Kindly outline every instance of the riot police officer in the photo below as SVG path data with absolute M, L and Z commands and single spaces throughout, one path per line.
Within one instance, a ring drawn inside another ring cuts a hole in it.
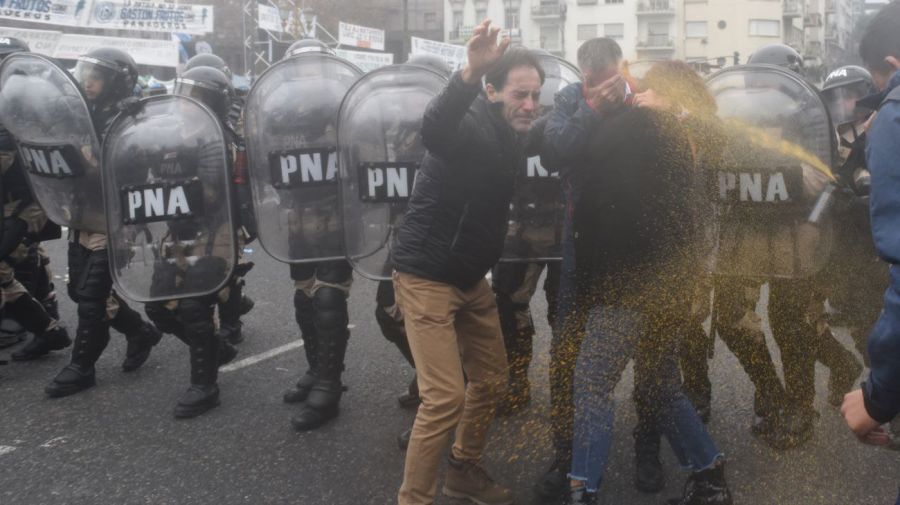
M 24 348 L 12 355 L 13 360 L 23 361 L 37 358 L 55 350 L 60 350 L 72 344 L 65 328 L 59 325 L 59 316 L 49 276 L 39 252 L 39 241 L 43 239 L 58 238 L 59 227 L 48 221 L 47 217 L 32 195 L 27 183 L 25 174 L 17 156 L 15 141 L 9 131 L 0 124 L 0 173 L 4 219 L 0 241 L 0 282 L 4 320 L 8 319 L 24 330 L 33 333 L 34 337 Z M 1 38 L 0 43 L 0 62 L 10 54 L 29 51 L 27 43 L 15 38 Z M 19 337 L 14 333 L 9 345 L 18 343 Z
M 161 330 L 174 335 L 189 346 L 191 370 L 190 386 L 178 401 L 174 413 L 175 418 L 190 418 L 198 416 L 219 405 L 218 367 L 232 360 L 237 353 L 236 349 L 218 336 L 215 330 L 214 312 L 216 304 L 226 302 L 235 286 L 231 279 L 238 270 L 230 268 L 227 260 L 235 255 L 235 233 L 232 217 L 235 213 L 230 198 L 232 179 L 224 189 L 207 184 L 203 188 L 205 214 L 189 220 L 174 219 L 166 222 L 169 238 L 160 241 L 160 253 L 165 260 L 154 271 L 151 295 L 158 293 L 161 298 L 184 290 L 185 297 L 152 301 L 146 307 L 147 314 Z M 176 79 L 173 95 L 195 98 L 213 111 L 225 131 L 226 157 L 220 164 L 214 150 L 206 151 L 204 147 L 184 146 L 174 142 L 177 151 L 168 155 L 175 163 L 147 163 L 151 168 L 148 179 L 168 181 L 199 180 L 215 180 L 224 168 L 230 179 L 236 135 L 228 122 L 228 113 L 234 92 L 229 79 L 219 70 L 209 67 L 194 67 Z M 178 131 L 204 128 L 206 123 L 191 124 L 192 115 L 185 111 L 179 118 Z M 205 290 L 199 286 L 215 285 L 221 276 L 225 287 L 211 294 L 191 296 L 196 292 Z M 225 219 L 217 219 L 214 210 L 224 206 Z M 196 262 L 185 261 L 187 257 L 197 257 Z
M 345 389 L 341 380 L 349 336 L 347 300 L 352 281 L 352 267 L 343 257 L 342 228 L 338 206 L 335 147 L 337 112 L 344 94 L 362 73 L 358 68 L 339 58 L 321 41 L 308 39 L 296 42 L 288 49 L 283 60 L 271 68 L 256 81 L 247 98 L 245 125 L 252 163 L 251 178 L 260 241 L 269 253 L 290 265 L 291 276 L 295 284 L 294 304 L 297 323 L 300 328 L 309 367 L 293 388 L 282 396 L 285 403 L 306 403 L 291 421 L 296 430 L 316 429 L 338 415 L 338 405 Z M 276 153 L 279 164 L 273 168 L 269 156 Z
M 124 371 L 136 370 L 146 361 L 152 347 L 158 343 L 162 335 L 156 327 L 146 321 L 112 290 L 106 234 L 70 228 L 68 256 L 69 280 L 68 289 L 70 297 L 77 303 L 78 323 L 71 363 L 62 369 L 45 389 L 46 394 L 53 398 L 71 395 L 94 386 L 96 382 L 94 365 L 109 342 L 111 327 L 124 334 L 128 344 L 125 361 L 122 366 Z M 94 129 L 101 138 L 119 110 L 118 103 L 132 96 L 137 77 L 137 67 L 132 57 L 123 51 L 112 48 L 94 49 L 80 58 L 73 73 L 88 100 Z
M 233 170 L 241 219 L 241 233 L 244 244 L 249 244 L 255 239 L 256 235 L 247 171 L 246 145 L 243 136 L 243 112 L 244 100 L 235 92 L 232 96 L 228 111 L 226 124 L 233 134 Z M 248 313 L 254 307 L 254 301 L 242 292 L 246 283 L 244 276 L 252 268 L 252 264 L 242 263 L 232 281 L 228 299 L 218 304 L 219 326 L 219 337 L 234 345 L 243 341 L 242 322 L 240 317 Z M 190 58 L 185 65 L 184 72 L 201 67 L 210 67 L 221 71 L 232 83 L 232 71 L 221 57 L 210 53 L 204 53 Z M 239 257 L 243 257 L 243 247 L 239 251 Z
M 869 118 L 879 103 L 867 103 L 876 91 L 871 74 L 862 67 L 850 65 L 837 68 L 826 77 L 821 94 L 829 110 L 838 138 L 838 154 L 834 171 L 840 190 L 836 192 L 836 246 L 827 272 L 831 286 L 828 303 L 838 311 L 834 318 L 840 324 L 848 326 L 857 350 L 867 360 L 866 339 L 881 311 L 884 293 L 888 286 L 887 264 L 880 260 L 875 250 L 871 232 L 868 197 L 870 180 L 865 158 L 866 132 Z M 819 360 L 832 369 L 829 402 L 839 407 L 843 396 L 861 372 L 861 368 L 845 348 L 833 340 L 822 343 Z M 827 364 L 828 360 L 855 364 L 843 376 L 835 372 L 840 368 Z M 844 384 L 833 384 L 842 380 Z

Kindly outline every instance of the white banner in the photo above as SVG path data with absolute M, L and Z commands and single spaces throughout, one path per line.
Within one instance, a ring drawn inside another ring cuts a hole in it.
M 117 29 L 139 31 L 164 32 L 175 32 L 198 35 L 213 32 L 213 5 L 184 4 L 179 2 L 136 0 L 94 0 L 90 13 L 88 25 L 93 28 Z
M 0 20 L 6 19 L 11 20 L 43 23 L 68 26 L 86 26 L 91 1 L 87 0 L 0 0 Z
M 339 49 L 335 49 L 336 55 L 349 61 L 357 66 L 366 73 L 381 67 L 393 64 L 394 56 L 392 53 L 371 52 L 367 52 Z
M 349 24 L 343 22 L 339 22 L 339 43 L 342 45 L 383 51 L 385 46 L 385 34 L 384 30 Z
M 258 6 L 258 27 L 264 30 L 278 32 L 283 32 L 284 29 L 279 9 L 270 5 L 259 3 Z
M 52 57 L 57 46 L 62 33 L 58 31 L 24 29 L 20 28 L 0 27 L 0 37 L 10 37 L 20 39 L 24 41 L 29 45 L 30 51 L 47 56 Z
M 138 64 L 165 67 L 177 67 L 179 60 L 179 54 L 178 43 L 172 40 L 142 39 L 63 34 L 60 38 L 53 55 L 56 58 L 73 60 L 94 49 L 104 47 L 114 47 L 122 50 L 131 55 Z
M 437 56 L 445 60 L 452 70 L 456 70 L 462 67 L 466 61 L 466 46 L 449 44 L 416 37 L 411 37 L 411 55 L 425 54 Z

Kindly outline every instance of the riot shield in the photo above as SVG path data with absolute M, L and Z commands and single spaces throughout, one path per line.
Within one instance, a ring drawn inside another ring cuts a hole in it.
M 401 224 L 412 189 L 416 172 L 425 153 L 419 133 L 427 104 L 448 84 L 445 77 L 424 67 L 409 65 L 393 65 L 373 71 L 357 82 L 347 94 L 340 110 L 338 132 L 341 197 L 344 225 L 344 240 L 347 258 L 360 275 L 374 280 L 389 280 L 391 272 L 389 256 L 393 233 Z
M 561 259 L 562 222 L 564 207 L 558 174 L 552 173 L 542 165 L 539 155 L 528 158 L 517 175 L 514 195 L 511 201 L 509 226 L 501 261 L 552 261 Z M 542 114 L 548 114 L 554 103 L 556 94 L 570 84 L 580 81 L 580 73 L 576 68 L 566 61 L 548 54 L 539 54 L 538 58 L 545 73 L 545 81 L 541 91 L 541 102 Z
M 0 69 L 0 115 L 4 124 L 17 140 L 20 158 L 35 196 L 51 220 L 60 225 L 93 232 L 106 232 L 106 225 L 100 190 L 101 167 L 99 143 L 83 93 L 77 83 L 67 71 L 48 58 L 32 53 L 16 53 L 5 58 Z
M 362 74 L 355 66 L 337 57 L 322 53 L 307 53 L 280 62 L 269 69 L 256 81 L 247 98 L 245 113 L 245 135 L 250 164 L 250 177 L 260 242 L 270 255 L 282 262 L 295 263 L 343 259 L 342 231 L 337 182 L 336 129 L 338 110 L 345 93 Z
M 721 275 L 763 278 L 802 278 L 814 274 L 827 264 L 833 241 L 832 218 L 827 212 L 820 218 L 812 219 L 824 193 L 830 190 L 834 136 L 827 109 L 814 88 L 797 75 L 780 67 L 761 65 L 734 66 L 709 77 L 708 86 L 718 105 L 718 115 L 724 122 L 725 138 L 722 164 L 710 174 L 711 190 L 717 209 L 717 241 L 714 262 L 714 273 Z
M 120 115 L 109 129 L 103 147 L 105 165 L 103 181 L 104 199 L 108 217 L 110 263 L 117 290 L 130 299 L 143 302 L 201 296 L 217 292 L 228 282 L 237 259 L 237 243 L 225 135 L 217 117 L 199 102 L 187 97 L 169 95 L 145 98 L 136 112 Z

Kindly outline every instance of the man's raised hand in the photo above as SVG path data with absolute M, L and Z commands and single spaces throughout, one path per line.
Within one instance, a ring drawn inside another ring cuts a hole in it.
M 510 45 L 510 38 L 504 37 L 498 45 L 498 37 L 501 31 L 499 27 L 492 27 L 490 19 L 486 19 L 473 30 L 473 34 L 467 45 L 467 54 L 468 62 L 462 73 L 462 77 L 465 82 L 472 85 L 479 83 L 481 79 L 500 58 Z

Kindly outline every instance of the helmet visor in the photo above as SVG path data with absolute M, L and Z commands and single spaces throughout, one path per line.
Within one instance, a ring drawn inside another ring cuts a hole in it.
M 858 106 L 856 102 L 869 94 L 870 90 L 869 84 L 864 81 L 858 81 L 841 86 L 835 87 L 822 91 L 821 95 L 828 108 L 833 123 L 837 125 L 864 120 L 872 111 L 867 108 Z
M 219 89 L 211 85 L 190 79 L 177 78 L 175 82 L 173 94 L 193 98 L 199 101 L 211 109 L 215 113 L 221 117 L 227 113 L 228 104 L 226 95 Z
M 115 68 L 108 64 L 99 60 L 92 58 L 83 57 L 79 59 L 73 72 L 74 77 L 84 91 L 88 101 L 95 102 L 101 99 L 111 86 L 117 72 Z

